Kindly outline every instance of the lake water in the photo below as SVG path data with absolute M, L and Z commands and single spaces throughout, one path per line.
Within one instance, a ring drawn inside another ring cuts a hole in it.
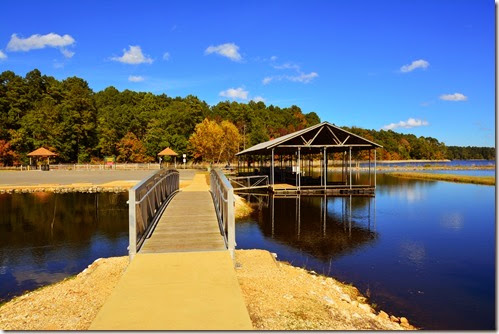
M 22 293 L 58 281 L 82 271 L 97 258 L 126 255 L 128 244 L 128 193 L 70 193 L 60 194 L 40 192 L 28 194 L 0 194 L 0 303 Z
M 406 316 L 415 325 L 428 329 L 494 329 L 495 322 L 495 187 L 487 186 L 396 178 L 380 173 L 375 198 L 349 197 L 251 198 L 260 207 L 251 218 L 237 224 L 237 248 L 261 248 L 277 253 L 279 259 L 352 283 L 382 309 L 392 314 Z M 27 194 L 0 194 L 0 302 L 26 291 L 61 280 L 66 277 L 79 273 L 97 258 L 127 255 L 128 223 L 127 193 L 104 193 L 96 194 L 74 193 L 59 194 L 47 193 Z M 365 175 L 354 173 L 354 182 L 361 182 Z
M 391 161 L 378 162 L 378 165 L 385 167 L 400 167 L 423 166 L 440 166 L 455 167 L 460 166 L 469 167 L 473 167 L 495 166 L 495 160 L 452 160 L 450 161 L 435 161 L 421 162 L 417 161 L 407 162 L 409 161 L 401 162 L 389 162 Z M 360 163 L 361 166 L 368 165 L 365 163 Z
M 491 169 L 487 169 L 489 170 L 432 170 L 428 171 L 424 170 L 420 172 L 426 173 L 445 174 L 453 174 L 471 176 L 495 176 L 495 170 Z
M 260 209 L 255 212 L 252 218 L 238 223 L 236 233 L 238 248 L 262 248 L 277 253 L 279 259 L 353 284 L 370 297 L 370 302 L 391 314 L 408 317 L 413 324 L 428 329 L 495 329 L 495 187 L 489 186 L 396 178 L 380 173 L 375 198 L 359 197 L 310 197 L 292 198 L 252 197 L 252 202 L 259 203 Z

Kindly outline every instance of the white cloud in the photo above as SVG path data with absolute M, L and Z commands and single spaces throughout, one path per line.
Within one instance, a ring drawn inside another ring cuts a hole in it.
M 262 81 L 263 84 L 266 85 L 273 81 L 280 81 L 284 80 L 293 82 L 310 83 L 314 78 L 318 77 L 318 73 L 314 72 L 306 73 L 302 72 L 300 66 L 292 62 L 289 62 L 281 64 L 271 64 L 270 66 L 278 70 L 284 70 L 282 71 L 290 70 L 296 74 L 283 74 L 265 77 Z M 270 60 L 275 60 L 278 58 L 274 56 Z
M 265 85 L 269 83 L 273 80 L 273 77 L 265 77 L 262 81 L 263 84 Z
M 430 65 L 428 61 L 421 59 L 420 59 L 412 62 L 411 64 L 402 66 L 400 69 L 401 72 L 405 73 L 410 72 L 418 68 L 426 69 Z
M 69 58 L 73 57 L 75 53 L 76 52 L 71 51 L 67 49 L 62 48 L 60 51 L 61 51 L 61 53 L 65 56 L 63 57 Z
M 73 56 L 74 52 L 67 50 L 65 47 L 73 45 L 75 41 L 73 37 L 67 34 L 62 36 L 54 33 L 50 33 L 45 35 L 36 34 L 31 36 L 27 38 L 18 37 L 17 34 L 12 34 L 10 40 L 7 45 L 7 50 L 15 52 L 18 51 L 29 51 L 35 49 L 42 49 L 46 47 L 50 47 L 57 48 L 62 52 L 65 57 L 69 58 Z
M 3 60 L 7 59 L 7 55 L 3 52 L 0 50 L 0 60 Z
M 440 99 L 446 101 L 466 101 L 468 97 L 460 93 L 455 93 L 453 94 L 445 94 L 440 96 Z
M 128 78 L 128 81 L 133 82 L 141 82 L 145 80 L 145 78 L 141 76 L 134 76 L 130 75 Z
M 168 61 L 170 58 L 170 54 L 169 52 L 165 52 L 163 55 L 163 60 Z
M 296 76 L 288 76 L 287 79 L 291 81 L 298 82 L 308 83 L 318 76 L 318 75 L 316 72 L 312 72 L 308 74 L 302 73 L 300 75 Z
M 220 55 L 228 58 L 234 61 L 239 61 L 243 58 L 242 57 L 238 52 L 239 48 L 236 44 L 232 43 L 227 43 L 216 46 L 210 46 L 205 50 L 205 54 L 209 54 L 216 53 Z
M 234 99 L 238 99 L 247 100 L 249 92 L 240 87 L 235 89 L 233 88 L 228 89 L 219 93 L 219 96 L 230 98 L 236 100 Z
M 12 34 L 9 42 L 7 46 L 7 50 L 12 51 L 28 51 L 34 49 L 41 49 L 47 47 L 63 47 L 71 45 L 75 42 L 74 38 L 67 34 L 63 36 L 53 33 L 48 34 L 44 35 L 35 34 L 27 38 L 19 38 L 16 34 Z
M 143 54 L 140 46 L 129 46 L 129 50 L 123 49 L 124 54 L 120 57 L 112 57 L 111 60 L 118 61 L 122 63 L 129 64 L 138 64 L 147 63 L 151 64 L 154 60 Z
M 381 129 L 388 130 L 393 130 L 397 128 L 411 128 L 416 127 L 425 126 L 429 125 L 428 121 L 411 118 L 410 118 L 406 121 L 401 121 L 397 123 L 391 123 L 387 125 L 383 126 L 383 128 Z
M 271 61 L 275 61 L 279 58 L 276 56 L 271 56 L 270 59 Z
M 264 98 L 260 96 L 256 96 L 250 100 L 253 100 L 251 101 L 258 102 L 265 102 L 265 98 Z
M 282 69 L 280 70 L 287 69 L 293 69 L 299 72 L 300 68 L 297 64 L 291 63 L 285 63 L 281 65 L 272 65 L 273 68 L 278 69 Z
M 317 72 L 312 72 L 307 74 L 305 73 L 300 73 L 297 75 L 281 75 L 265 77 L 262 81 L 263 84 L 266 85 L 270 83 L 272 81 L 278 81 L 285 80 L 293 82 L 309 83 L 315 78 L 319 76 Z

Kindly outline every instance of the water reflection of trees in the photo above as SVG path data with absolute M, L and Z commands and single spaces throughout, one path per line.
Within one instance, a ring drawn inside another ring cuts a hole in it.
M 59 194 L 38 192 L 29 194 L 0 194 L 0 302 L 4 299 L 8 299 L 27 290 L 31 290 L 43 285 L 55 282 L 69 275 L 79 272 L 98 257 L 125 255 L 128 230 L 128 218 L 127 193 L 71 193 Z
M 86 244 L 97 234 L 102 234 L 111 239 L 116 238 L 126 230 L 126 226 L 128 212 L 126 193 L 67 193 L 63 194 L 47 193 L 34 193 L 30 194 L 0 194 L 0 248 L 23 248 L 27 246 L 34 247 L 63 244 Z
M 344 255 L 360 247 L 374 242 L 378 236 L 375 230 L 375 214 L 374 199 L 369 197 L 335 197 L 313 196 L 298 196 L 291 198 L 281 198 L 270 196 L 261 202 L 265 202 L 255 214 L 263 234 L 280 242 L 308 253 L 319 259 L 326 260 Z

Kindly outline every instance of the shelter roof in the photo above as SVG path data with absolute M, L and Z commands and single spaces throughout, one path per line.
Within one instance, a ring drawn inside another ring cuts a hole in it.
M 159 153 L 158 152 L 158 156 L 178 156 L 178 154 L 168 147 L 166 148 Z
M 44 157 L 57 156 L 58 154 L 52 152 L 45 148 L 41 147 L 27 154 L 29 156 L 39 156 Z
M 275 153 L 284 153 L 296 151 L 298 147 L 305 149 L 305 153 L 320 153 L 324 147 L 331 151 L 342 151 L 352 147 L 353 150 L 360 150 L 373 149 L 382 146 L 327 122 L 321 123 L 274 139 L 253 146 L 236 154 L 236 155 L 269 154 L 271 149 L 275 149 Z

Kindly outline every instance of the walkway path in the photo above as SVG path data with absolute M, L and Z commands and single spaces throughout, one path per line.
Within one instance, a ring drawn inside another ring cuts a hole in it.
M 218 250 L 222 251 L 226 249 L 224 241 L 219 229 L 218 222 L 211 195 L 206 180 L 206 174 L 196 174 L 192 182 L 173 198 L 167 207 L 151 237 L 146 240 L 139 253 L 157 253 L 187 251 L 209 251 Z
M 251 323 L 235 273 L 233 261 L 225 248 L 223 240 L 218 228 L 218 223 L 206 180 L 206 174 L 196 174 L 190 184 L 175 196 L 165 211 L 150 239 L 145 242 L 141 250 L 132 261 L 110 297 L 98 314 L 91 326 L 91 330 L 230 330 L 245 330 L 252 329 Z

